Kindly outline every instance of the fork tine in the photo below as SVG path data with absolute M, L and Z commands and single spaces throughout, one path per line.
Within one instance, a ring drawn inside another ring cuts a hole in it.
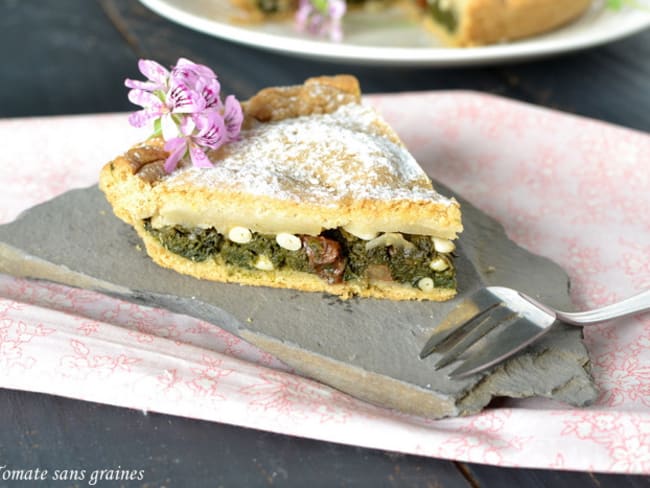
M 498 305 L 496 304 L 487 309 L 479 311 L 468 319 L 462 322 L 458 325 L 443 327 L 444 330 L 434 333 L 424 346 L 420 354 L 420 358 L 422 359 L 435 352 L 443 352 L 447 350 L 464 337 L 474 324 L 484 319 L 491 310 Z
M 464 336 L 445 352 L 443 356 L 435 363 L 434 369 L 440 369 L 456 360 L 461 354 L 499 325 L 505 325 L 516 320 L 520 317 L 511 310 L 503 306 L 497 306 L 489 309 L 489 311 L 477 325 L 468 329 Z
M 499 331 L 492 334 L 486 338 L 486 342 L 482 348 L 465 361 L 448 375 L 451 379 L 458 379 L 469 376 L 494 366 L 517 353 L 547 333 L 558 321 L 545 328 L 540 328 L 525 318 L 521 317 Z
M 420 353 L 420 358 L 424 359 L 435 351 L 444 350 L 454 343 L 459 337 L 462 337 L 464 328 L 470 326 L 472 321 L 479 319 L 490 310 L 501 303 L 500 299 L 486 289 L 480 289 L 469 297 L 464 299 L 450 311 L 443 321 L 436 327 L 435 331 L 425 344 Z

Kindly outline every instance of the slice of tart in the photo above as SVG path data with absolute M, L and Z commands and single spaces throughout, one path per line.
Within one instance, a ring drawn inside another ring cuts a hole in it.
M 587 10 L 592 0 L 508 0 L 418 0 L 425 11 L 424 24 L 448 45 L 464 47 L 491 44 L 519 39 L 550 31 L 575 19 Z
M 167 155 L 161 139 L 154 138 L 136 146 L 103 167 L 99 183 L 117 216 L 134 227 L 144 242 L 148 253 L 157 264 L 201 279 L 332 293 L 345 298 L 355 296 L 395 299 L 449 299 L 456 293 L 453 241 L 462 229 L 459 203 L 436 192 L 428 178 L 396 134 L 373 109 L 362 103 L 358 82 L 353 76 L 309 78 L 303 85 L 265 89 L 243 104 L 244 120 L 239 139 L 207 154 L 214 166 L 200 169 L 183 160 L 169 175 L 162 168 Z

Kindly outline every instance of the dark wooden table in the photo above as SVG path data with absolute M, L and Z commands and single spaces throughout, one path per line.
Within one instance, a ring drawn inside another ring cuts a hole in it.
M 213 67 L 219 74 L 224 91 L 246 98 L 264 86 L 298 83 L 313 75 L 347 72 L 357 75 L 366 93 L 443 89 L 465 89 L 485 91 L 646 131 L 650 131 L 650 30 L 600 48 L 546 60 L 503 66 L 452 69 L 363 67 L 311 61 L 265 52 L 208 37 L 166 21 L 133 0 L 57 0 L 0 0 L 0 117 L 127 111 L 132 110 L 121 82 L 126 76 L 140 78 L 135 62 L 142 56 L 170 65 L 181 55 Z M 116 408 L 39 394 L 0 390 L 0 467 L 55 469 L 100 469 L 115 468 L 144 469 L 144 481 L 131 483 L 101 483 L 96 486 L 200 487 L 205 486 L 321 486 L 542 487 L 650 487 L 650 480 L 645 477 L 493 467 L 411 456 L 290 437 L 231 426 Z

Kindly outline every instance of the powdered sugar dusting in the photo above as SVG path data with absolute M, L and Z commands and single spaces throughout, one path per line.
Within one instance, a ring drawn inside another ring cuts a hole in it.
M 241 133 L 241 140 L 224 147 L 213 160 L 214 167 L 205 169 L 186 166 L 165 177 L 162 184 L 170 188 L 180 185 L 214 188 L 227 186 L 231 191 L 239 191 L 257 195 L 327 205 L 336 205 L 339 201 L 352 198 L 358 199 L 395 200 L 402 199 L 450 202 L 432 189 L 429 179 L 405 147 L 383 134 L 379 117 L 373 109 L 361 104 L 346 104 L 332 113 L 303 116 L 274 122 L 262 123 Z

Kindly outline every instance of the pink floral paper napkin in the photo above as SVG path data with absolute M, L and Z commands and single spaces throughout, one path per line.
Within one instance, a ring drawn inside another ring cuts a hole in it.
M 274 358 L 211 324 L 163 310 L 138 306 L 90 292 L 0 275 L 0 387 L 54 394 L 127 407 L 222 422 L 312 438 L 428 456 L 497 465 L 650 474 L 650 314 L 584 331 L 593 360 L 593 373 L 602 393 L 595 406 L 579 409 L 543 399 L 512 400 L 472 417 L 435 421 L 404 415 L 369 405 L 293 373 Z M 578 308 L 600 306 L 650 288 L 650 137 L 644 134 L 487 95 L 458 91 L 368 97 L 367 101 L 379 108 L 428 172 L 504 224 L 509 235 L 521 245 L 562 265 L 572 278 L 572 296 Z M 0 120 L 3 151 L 0 160 L 0 222 L 8 222 L 24 210 L 72 188 L 95 184 L 101 165 L 146 135 L 128 126 L 125 114 Z

